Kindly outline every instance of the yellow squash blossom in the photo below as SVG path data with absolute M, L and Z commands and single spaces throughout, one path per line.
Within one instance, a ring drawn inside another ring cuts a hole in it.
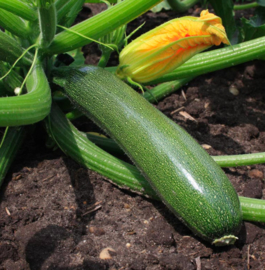
M 119 58 L 120 62 L 119 66 L 117 70 L 117 75 L 121 78 L 128 78 L 140 83 L 145 83 L 153 80 L 168 72 L 172 71 L 196 54 L 214 45 L 220 45 L 221 43 L 230 44 L 228 39 L 220 17 L 208 12 L 208 10 L 203 10 L 200 15 L 200 17 L 194 17 L 188 16 L 172 20 L 144 34 L 133 41 L 121 51 Z

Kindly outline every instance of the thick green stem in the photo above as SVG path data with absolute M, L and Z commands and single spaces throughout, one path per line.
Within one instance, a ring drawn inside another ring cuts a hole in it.
M 101 56 L 100 61 L 99 59 L 98 65 L 99 67 L 103 67 L 104 68 L 107 64 L 109 60 L 110 56 L 112 52 L 111 50 L 105 50 Z
M 72 30 L 86 36 L 90 38 L 97 39 L 111 32 L 120 26 L 125 24 L 147 11 L 153 6 L 162 0 L 126 0 L 122 2 L 109 9 L 104 11 L 97 15 L 70 28 Z M 83 46 L 91 42 L 76 34 L 68 31 L 64 31 L 57 35 L 56 35 L 54 40 L 50 46 L 47 51 L 48 54 L 55 54 L 69 51 Z
M 253 8 L 259 7 L 259 4 L 256 2 L 251 3 L 238 5 L 234 5 L 234 10 L 241 10 Z
M 245 197 L 239 196 L 241 206 L 244 220 L 255 222 L 265 222 L 265 200 L 249 198 Z
M 57 24 L 56 7 L 55 8 L 54 0 L 38 0 L 38 13 L 39 17 L 40 37 L 40 43 L 42 48 L 45 48 L 49 46 L 55 36 Z
M 245 166 L 265 163 L 265 152 L 259 152 L 261 153 L 245 154 L 237 155 L 217 156 L 212 156 L 215 161 L 222 167 L 228 167 Z
M 36 21 L 38 17 L 35 8 L 19 0 L 0 0 L 0 8 L 1 8 L 17 15 L 22 18 L 31 21 Z
M 41 65 L 42 64 L 36 64 L 26 83 L 27 85 L 28 93 L 20 96 L 6 97 L 0 98 L 0 126 L 16 126 L 32 124 L 39 121 L 43 119 L 48 115 L 50 111 L 51 101 L 51 95 L 48 81 Z
M 191 76 L 190 78 L 186 78 L 177 80 L 176 81 L 168 82 L 160 84 L 149 91 L 144 92 L 144 96 L 148 101 L 152 103 L 157 101 L 165 97 L 174 92 L 181 87 L 186 84 L 193 79 Z
M 0 143 L 0 186 L 1 186 L 8 170 L 10 167 L 25 137 L 26 133 L 26 127 L 9 127 L 3 139 L 2 138 L 2 143 Z
M 261 37 L 256 39 L 231 46 L 198 54 L 189 60 L 181 66 L 175 70 L 162 76 L 159 78 L 147 83 L 148 84 L 157 84 L 163 82 L 175 80 L 189 77 L 193 77 L 211 72 L 222 69 L 230 67 L 246 62 L 253 60 L 258 59 L 265 55 L 265 37 Z

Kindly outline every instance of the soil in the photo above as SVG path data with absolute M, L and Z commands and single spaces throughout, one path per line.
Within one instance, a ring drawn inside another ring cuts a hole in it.
M 63 154 L 60 150 L 53 151 L 45 147 L 45 136 L 40 125 L 26 141 L 9 172 L 1 189 L 0 220 L 0 269 L 10 270 L 23 269 L 41 270 L 45 269 L 68 270 L 99 270 L 104 269 L 115 270 L 147 270 L 240 269 L 265 269 L 265 225 L 244 222 L 237 242 L 231 247 L 214 247 L 195 237 L 163 204 L 117 188 L 100 175 L 82 167 Z M 256 61 L 209 74 L 196 78 L 177 92 L 154 105 L 170 118 L 183 127 L 212 155 L 252 153 L 265 151 L 265 121 L 264 62 Z M 265 199 L 265 185 L 264 181 L 265 165 L 258 165 L 224 169 L 239 195 L 255 198 Z M 152 26 L 160 24 L 176 15 L 172 12 L 162 12 L 156 14 L 148 13 L 129 24 L 132 28 L 147 20 L 146 24 L 141 30 L 143 32 Z M 100 53 L 95 45 L 91 45 L 84 48 L 87 63 L 97 63 Z M 90 121 L 82 118 L 81 126 L 89 130 L 95 129 Z M 197 15 L 200 11 L 196 8 L 189 10 L 189 14 Z M 97 12 L 95 5 L 90 5 L 86 11 Z M 111 61 L 115 62 L 115 55 Z

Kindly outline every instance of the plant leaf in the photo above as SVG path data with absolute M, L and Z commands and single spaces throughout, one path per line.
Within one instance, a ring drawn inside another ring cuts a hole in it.
M 172 9 L 171 8 L 167 2 L 167 1 L 164 0 L 164 1 L 158 4 L 151 9 L 151 10 L 153 13 L 157 13 L 159 12 L 163 9 L 168 10 Z
M 265 0 L 257 0 L 256 2 L 261 6 L 265 6 Z
M 260 7 L 256 9 L 255 14 L 255 15 L 248 20 L 244 18 L 241 18 L 243 37 L 242 36 L 242 41 L 246 41 L 261 37 L 265 35 L 265 7 Z

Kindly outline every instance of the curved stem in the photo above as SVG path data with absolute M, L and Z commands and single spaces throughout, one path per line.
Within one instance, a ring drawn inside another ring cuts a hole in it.
M 109 60 L 110 56 L 112 52 L 111 50 L 105 50 L 101 56 L 100 61 L 99 59 L 98 65 L 99 67 L 103 67 L 104 68 L 107 64 Z
M 50 113 L 51 99 L 51 95 L 48 81 L 41 65 L 39 63 L 34 66 L 32 73 L 30 74 L 26 84 L 27 85 L 28 93 L 20 96 L 6 97 L 0 98 L 0 126 L 13 126 L 26 125 L 34 123 L 39 121 L 46 117 Z
M 253 8 L 259 7 L 259 4 L 256 2 L 251 3 L 238 5 L 234 5 L 234 10 L 241 10 Z

